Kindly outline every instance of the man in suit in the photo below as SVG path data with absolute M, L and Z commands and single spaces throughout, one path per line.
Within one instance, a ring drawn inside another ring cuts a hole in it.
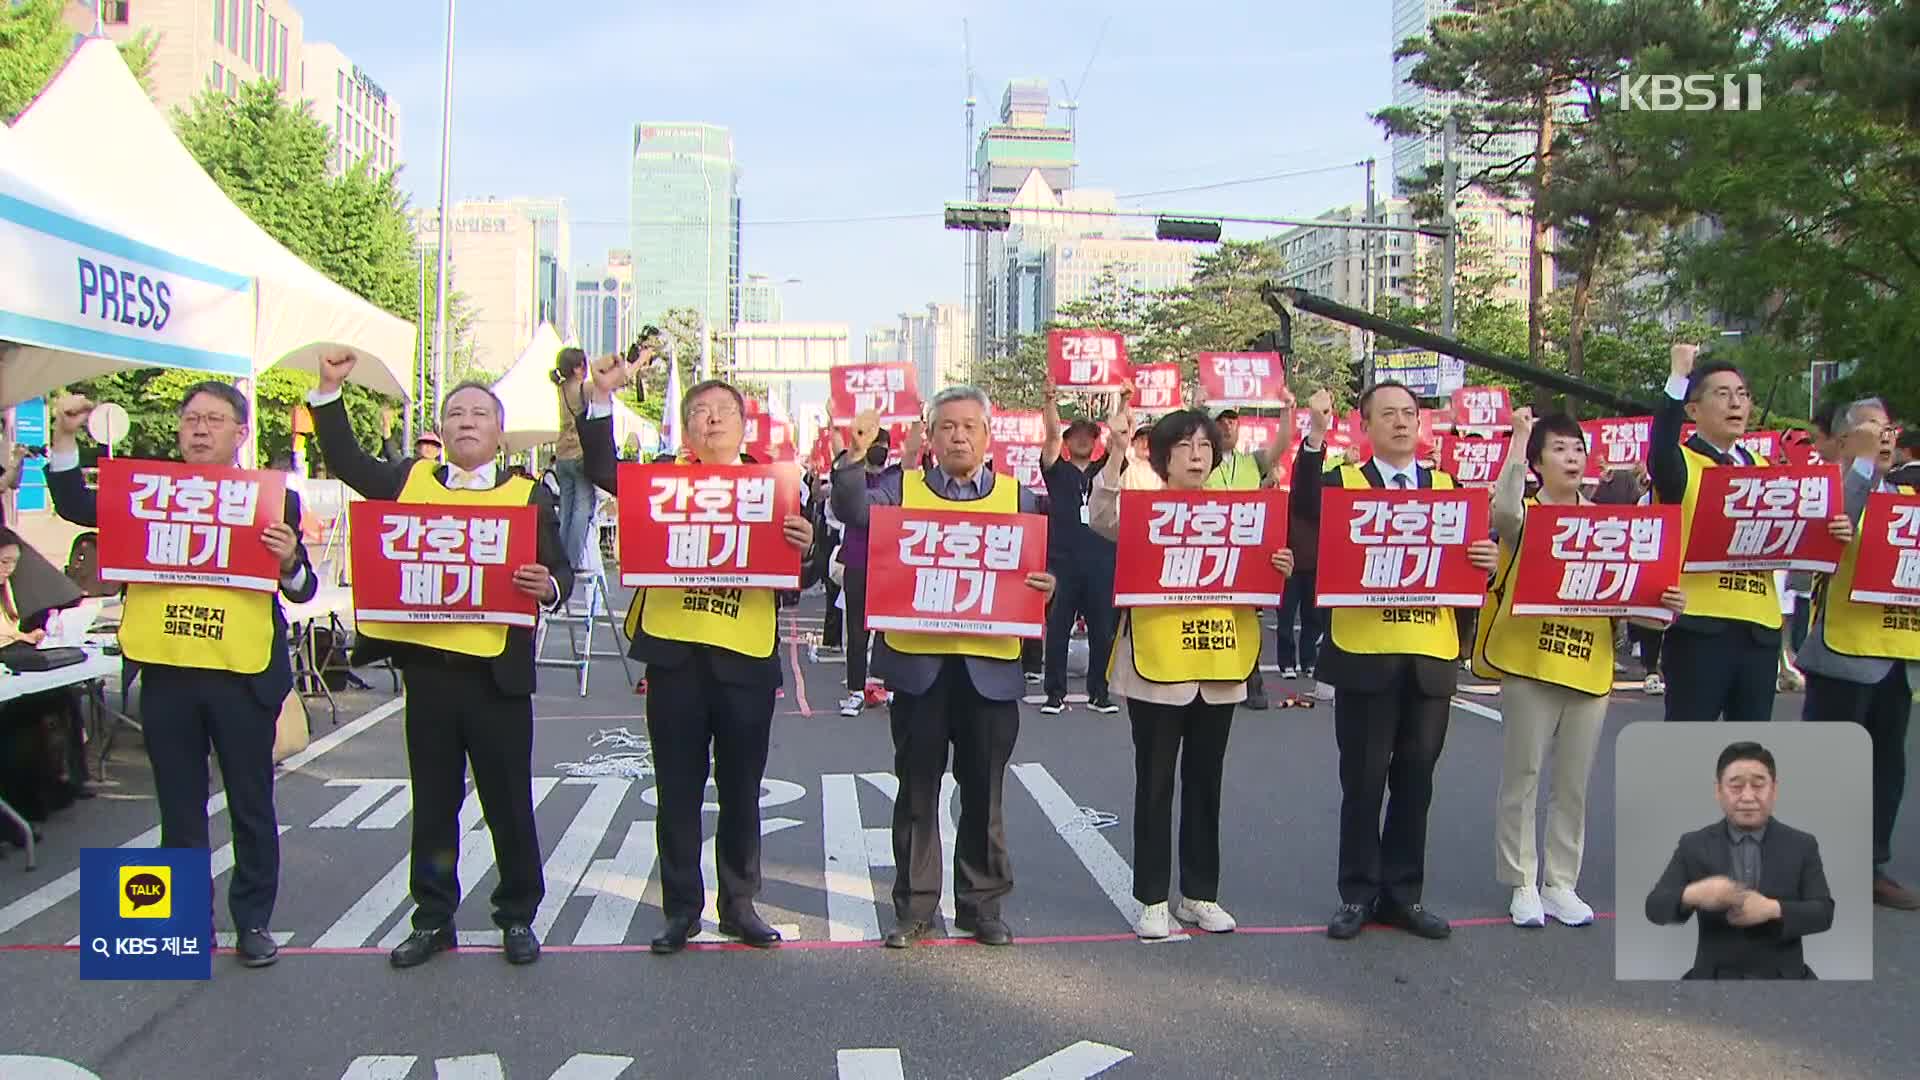
M 207 746 L 218 756 L 236 856 L 228 898 L 241 962 L 250 968 L 273 964 L 278 948 L 267 931 L 277 895 L 279 856 L 272 753 L 280 708 L 293 685 L 286 619 L 278 598 L 298 603 L 312 599 L 319 585 L 299 535 L 301 504 L 289 489 L 278 521 L 266 528 L 260 541 L 278 558 L 281 572 L 277 594 L 210 586 L 129 584 L 120 632 L 123 656 L 141 665 L 141 707 L 145 745 L 153 768 L 164 847 L 209 848 Z M 209 381 L 188 388 L 178 408 L 180 459 L 197 466 L 234 466 L 250 422 L 247 399 L 229 384 Z M 87 487 L 79 465 L 77 438 L 94 406 L 83 397 L 56 402 L 46 480 L 57 514 L 88 529 L 99 527 L 96 493 Z M 189 603 L 220 613 L 220 618 L 186 622 L 168 615 L 168 609 Z
M 406 681 L 405 736 L 413 796 L 410 890 L 416 906 L 412 934 L 389 954 L 392 966 L 409 969 L 457 945 L 453 919 L 462 893 L 456 875 L 460 841 L 458 817 L 469 762 L 501 876 L 492 896 L 493 920 L 502 930 L 505 958 L 514 965 L 537 961 L 540 945 L 531 927 L 545 890 L 531 791 L 535 659 L 531 628 L 475 624 L 362 623 L 357 626 L 356 665 L 391 658 Z M 322 452 L 336 477 L 367 499 L 464 505 L 534 505 L 538 516 L 537 561 L 514 568 L 513 586 L 551 612 L 560 610 L 572 588 L 572 560 L 563 550 L 554 498 L 546 488 L 497 465 L 504 411 L 489 388 L 464 382 L 444 396 L 440 428 L 446 439 L 446 463 L 418 458 L 392 463 L 376 460 L 358 445 L 340 392 L 358 357 L 344 351 L 321 356 L 319 386 L 308 398 Z
M 1725 816 L 1722 820 L 1682 836 L 1666 869 L 1646 898 L 1646 917 L 1658 926 L 1682 923 L 1698 912 L 1699 928 L 1695 962 L 1685 979 L 1815 979 L 1803 957 L 1802 938 L 1831 928 L 1834 908 L 1815 837 L 1772 818 L 1779 788 L 1774 756 L 1757 742 L 1736 742 L 1723 749 L 1716 765 L 1716 796 Z
M 768 588 L 703 587 L 649 587 L 637 591 L 625 622 L 632 658 L 646 664 L 647 725 L 660 797 L 655 823 L 666 925 L 650 946 L 659 955 L 677 954 L 699 930 L 705 895 L 701 866 L 702 810 L 710 767 L 717 791 L 719 810 L 716 830 L 717 918 L 720 933 L 761 949 L 779 946 L 782 936 L 758 915 L 754 902 L 762 884 L 760 801 L 776 697 L 783 680 L 779 659 L 776 591 Z M 681 425 L 697 462 L 707 465 L 752 463 L 743 455 L 745 400 L 736 388 L 711 379 L 689 388 L 679 404 Z M 642 360 L 608 357 L 596 362 L 588 390 L 588 413 L 577 421 L 586 478 L 611 494 L 618 490 L 612 429 L 612 393 L 636 376 Z M 802 588 L 811 584 L 813 526 L 803 514 L 790 514 L 781 522 L 784 539 L 802 554 Z
M 1783 617 L 1773 572 L 1706 571 L 1682 574 L 1681 587 L 1687 596 L 1686 613 L 1676 618 L 1664 637 L 1662 667 L 1665 677 L 1665 715 L 1667 720 L 1771 721 L 1781 653 Z M 1715 361 L 1696 366 L 1697 345 L 1673 345 L 1667 395 L 1652 424 L 1650 472 L 1657 501 L 1682 506 L 1684 548 L 1691 535 L 1702 471 L 1715 467 L 1768 465 L 1738 444 L 1747 429 L 1752 402 L 1744 377 L 1734 365 Z M 1828 521 L 1829 532 L 1844 543 L 1852 540 L 1853 524 L 1843 513 Z M 1693 420 L 1696 432 L 1682 444 L 1683 421 Z
M 1001 902 L 1013 887 L 1001 807 L 1005 770 L 1018 735 L 1022 682 L 1020 638 L 887 632 L 874 645 L 873 671 L 892 691 L 891 722 L 898 789 L 891 826 L 897 873 L 893 891 L 897 926 L 885 936 L 885 946 L 904 949 L 929 936 L 943 885 L 937 802 L 952 745 L 952 766 L 961 800 L 954 859 L 956 928 L 991 946 L 1012 945 L 1013 937 L 1002 917 Z M 867 528 L 874 505 L 1010 514 L 1036 512 L 1037 498 L 1009 477 L 986 467 L 990 436 L 990 401 L 982 390 L 962 385 L 941 391 L 930 403 L 932 448 L 937 463 L 887 474 L 876 488 L 865 481 L 863 460 L 881 430 L 877 414 L 869 411 L 852 420 L 851 446 L 834 464 L 832 497 L 836 514 L 851 527 Z M 1039 573 L 1026 575 L 1026 585 L 1050 598 L 1056 585 L 1052 574 Z
M 1849 547 L 1836 574 L 1822 576 L 1816 587 L 1813 618 L 1797 663 L 1807 678 L 1803 720 L 1858 723 L 1866 729 L 1872 746 L 1873 896 L 1875 904 L 1899 910 L 1920 910 L 1920 893 L 1901 885 L 1887 874 L 1892 833 L 1907 779 L 1906 743 L 1911 719 L 1915 665 L 1920 663 L 1920 612 L 1852 600 L 1853 578 L 1860 547 L 1868 538 L 1861 536 Z M 1893 429 L 1885 404 L 1875 397 L 1843 405 L 1833 414 L 1834 459 L 1844 471 L 1844 505 L 1848 517 L 1859 522 L 1872 494 L 1916 492 L 1915 486 L 1894 483 L 1885 466 Z
M 1086 681 L 1089 711 L 1108 715 L 1120 712 L 1107 691 L 1107 674 L 1117 621 L 1113 602 L 1116 544 L 1092 532 L 1088 508 L 1093 476 L 1106 464 L 1093 465 L 1093 453 L 1100 436 L 1099 425 L 1087 418 L 1076 419 L 1061 432 L 1057 389 L 1049 388 L 1042 413 L 1045 435 L 1041 458 L 1042 476 L 1049 498 L 1048 567 L 1061 586 L 1049 611 L 1045 642 L 1044 674 L 1046 700 L 1039 711 L 1044 715 L 1058 715 L 1066 709 L 1069 645 L 1076 617 L 1085 617 L 1087 630 L 1088 662 Z
M 1435 941 L 1450 936 L 1450 924 L 1422 905 L 1427 821 L 1436 762 L 1444 742 L 1460 656 L 1459 633 L 1452 608 L 1418 607 L 1335 609 L 1315 668 L 1316 679 L 1333 687 L 1341 789 L 1338 887 L 1342 904 L 1328 925 L 1329 937 L 1345 941 L 1358 935 L 1370 917 Z M 1375 456 L 1363 465 L 1325 469 L 1326 438 L 1333 424 L 1332 397 L 1323 389 L 1310 398 L 1310 431 L 1296 458 L 1291 511 L 1318 523 L 1325 486 L 1449 490 L 1457 486 L 1451 475 L 1416 464 L 1421 406 L 1411 391 L 1399 382 L 1382 381 L 1363 393 L 1359 406 Z M 1469 557 L 1475 567 L 1491 573 L 1498 564 L 1499 546 L 1485 536 L 1470 542 Z

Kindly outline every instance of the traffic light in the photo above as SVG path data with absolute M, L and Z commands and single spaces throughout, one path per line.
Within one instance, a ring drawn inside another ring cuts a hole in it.
M 1162 217 L 1157 219 L 1156 238 L 1163 240 L 1175 240 L 1208 243 L 1217 243 L 1221 237 L 1221 226 L 1219 222 Z
M 950 205 L 945 208 L 945 229 L 994 232 L 1009 230 L 1011 223 L 1011 210 L 973 205 Z

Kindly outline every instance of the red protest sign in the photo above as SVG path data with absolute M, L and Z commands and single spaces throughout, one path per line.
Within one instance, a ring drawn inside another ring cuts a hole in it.
M 1278 491 L 1161 491 L 1126 491 L 1121 497 L 1114 603 L 1122 607 L 1217 605 L 1277 606 L 1285 589 L 1285 578 L 1271 566 L 1271 554 L 1286 545 L 1287 497 Z
M 279 561 L 261 542 L 268 526 L 284 521 L 286 473 L 128 458 L 114 458 L 100 462 L 98 491 L 99 577 L 109 582 L 223 586 L 263 592 L 277 591 L 281 571 Z
M 1913 608 L 1920 608 L 1920 495 L 1877 493 L 1869 497 L 1861 527 L 1850 599 L 1856 602 Z
M 1831 572 L 1836 569 L 1844 546 L 1829 533 L 1828 522 L 1842 512 L 1840 474 L 1836 466 L 1718 467 L 1703 469 L 1683 567 L 1686 572 L 1730 570 L 1800 570 Z
M 1451 423 L 1456 428 L 1511 430 L 1511 401 L 1507 389 L 1502 387 L 1463 387 L 1452 394 Z
M 1622 506 L 1568 506 L 1538 504 L 1527 509 L 1518 563 L 1512 579 L 1512 610 L 1515 615 L 1536 615 L 1637 617 L 1670 622 L 1674 614 L 1661 604 L 1662 593 L 1680 581 L 1682 513 L 1677 505 Z
M 991 450 L 996 472 L 1014 476 L 1023 487 L 1040 491 L 1044 486 L 1041 470 L 1045 436 L 1044 422 L 1039 412 L 995 412 L 990 419 Z
M 1118 389 L 1130 378 L 1124 337 L 1116 332 L 1091 329 L 1056 329 L 1048 332 L 1049 370 L 1055 387 L 1065 390 L 1113 391 Z
M 1212 407 L 1242 407 L 1289 405 L 1284 360 L 1278 353 L 1224 353 L 1202 352 L 1196 358 L 1204 400 Z
M 515 569 L 537 562 L 538 518 L 535 506 L 490 506 L 355 500 L 348 507 L 351 538 L 352 587 L 356 620 L 388 623 L 482 623 L 532 627 L 537 622 L 537 601 L 513 586 Z
M 1238 419 L 1235 450 L 1246 453 L 1261 454 L 1269 452 L 1279 441 L 1283 420 L 1273 417 L 1243 416 Z
M 618 474 L 621 583 L 638 587 L 678 586 L 798 589 L 800 580 L 800 555 L 782 534 L 785 517 L 800 513 L 798 468 L 792 464 L 716 466 L 630 463 L 621 465 Z
M 1629 417 L 1600 419 L 1580 422 L 1588 444 L 1587 478 L 1601 479 L 1609 469 L 1628 469 L 1647 464 L 1651 455 L 1651 417 Z
M 1781 443 L 1781 450 L 1786 463 L 1797 466 L 1820 465 L 1825 463 L 1823 456 L 1815 449 L 1813 435 L 1806 430 L 1792 429 L 1782 434 Z
M 965 635 L 1008 635 L 1026 638 L 1043 637 L 1045 600 L 1024 582 L 1027 574 L 1045 572 L 1047 520 L 1043 515 L 1017 515 L 875 506 L 870 514 L 867 624 L 870 629 Z
M 744 431 L 743 450 L 756 461 L 762 463 L 795 462 L 797 458 L 793 427 L 789 422 L 766 415 L 751 415 L 744 418 Z
M 1440 468 L 1452 475 L 1461 485 L 1477 487 L 1492 487 L 1504 466 L 1511 449 L 1511 440 L 1504 438 L 1473 438 L 1456 435 L 1440 436 Z
M 816 474 L 825 475 L 831 470 L 834 460 L 829 432 L 824 428 L 817 433 L 809 458 L 809 465 Z
M 845 422 L 867 410 L 877 411 L 882 423 L 909 422 L 920 419 L 922 407 L 914 366 L 905 362 L 834 366 L 829 373 L 830 410 L 837 421 Z
M 1132 370 L 1134 390 L 1128 407 L 1135 413 L 1144 416 L 1176 411 L 1183 407 L 1183 373 L 1180 363 L 1145 364 Z
M 1326 488 L 1323 492 L 1318 571 L 1319 604 L 1323 607 L 1479 606 L 1486 592 L 1486 574 L 1467 562 L 1467 545 L 1490 536 L 1489 494 L 1483 489 L 1406 490 Z

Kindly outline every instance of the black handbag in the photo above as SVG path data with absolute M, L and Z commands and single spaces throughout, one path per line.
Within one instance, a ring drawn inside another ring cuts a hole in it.
M 0 663 L 18 673 L 44 672 L 84 663 L 88 654 L 82 648 L 68 647 L 40 649 L 27 642 L 16 642 L 0 648 Z

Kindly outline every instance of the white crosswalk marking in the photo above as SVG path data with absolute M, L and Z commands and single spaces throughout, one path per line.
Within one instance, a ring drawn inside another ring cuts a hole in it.
M 574 1055 L 550 1076 L 549 1080 L 618 1080 L 634 1062 L 634 1058 L 623 1056 L 579 1053 Z
M 494 866 L 495 860 L 491 831 L 485 826 L 483 817 L 478 827 L 469 829 L 462 833 L 455 874 L 460 884 L 460 903 L 464 904 L 479 883 Z M 558 777 L 539 777 L 532 781 L 532 802 L 536 810 L 558 783 Z M 410 920 L 403 920 L 395 925 L 379 943 L 380 948 L 390 949 L 399 945 L 411 931 Z M 477 789 L 469 793 L 468 800 L 477 801 Z M 497 934 L 488 931 L 484 938 L 497 940 Z
M 0 909 L 0 935 L 4 935 L 30 919 L 79 894 L 80 872 L 75 869 Z M 119 845 L 124 848 L 153 847 L 159 845 L 160 829 L 156 826 Z M 221 790 L 208 799 L 207 808 L 209 817 L 225 811 L 227 795 Z
M 313 945 L 318 948 L 356 948 L 365 946 L 369 938 L 378 933 L 409 898 L 410 856 L 402 856 L 375 885 L 361 896 Z M 463 834 L 480 821 L 481 811 L 476 794 L 470 790 L 458 814 L 458 827 Z
M 837 1070 L 838 1080 L 904 1080 L 900 1050 L 892 1048 L 881 1049 L 850 1049 L 837 1051 Z
M 631 822 L 621 845 L 613 859 L 597 860 L 591 864 L 577 891 L 580 896 L 593 896 L 593 902 L 572 943 L 576 945 L 610 945 L 624 943 L 654 869 L 656 849 L 653 820 Z
M 332 779 L 325 782 L 327 787 L 351 787 L 355 789 L 337 805 L 312 823 L 311 828 L 347 828 L 383 799 L 407 783 L 403 780 L 387 779 Z
M 1145 908 L 1132 894 L 1132 870 L 1100 831 L 1078 824 L 1084 820 L 1078 805 L 1044 766 L 1038 763 L 1012 765 L 1012 770 L 1118 911 L 1127 927 L 1132 928 Z M 1178 934 L 1167 941 L 1190 941 L 1189 935 Z
M 718 916 L 717 911 L 717 846 L 715 837 L 709 836 L 703 841 L 701 854 L 703 882 L 706 886 L 701 933 L 691 940 L 700 941 L 729 941 L 717 933 Z M 777 817 L 762 819 L 760 831 L 762 837 L 804 824 L 792 818 Z M 773 928 L 789 939 L 798 938 L 797 924 L 773 924 Z
M 563 782 L 571 786 L 591 785 L 592 789 L 585 803 L 572 820 L 545 864 L 546 894 L 533 928 L 537 937 L 545 941 L 567 901 L 573 894 L 632 784 L 631 778 L 598 778 L 589 780 L 569 779 Z
M 1131 1052 L 1108 1045 L 1084 1040 L 1053 1054 L 1007 1077 L 1006 1080 L 1087 1080 L 1132 1057 Z
M 879 940 L 880 931 L 866 831 L 859 813 L 857 782 L 852 774 L 831 774 L 822 776 L 822 820 L 825 885 L 830 941 Z M 880 1051 L 840 1051 L 840 1074 L 843 1079 L 849 1076 L 847 1056 Z
M 340 1080 L 406 1080 L 417 1060 L 416 1056 L 396 1055 L 368 1055 L 355 1058 Z
M 954 882 L 952 871 L 957 835 L 957 826 L 952 802 L 957 794 L 957 784 L 950 772 L 943 775 L 939 800 L 939 827 L 942 849 L 942 885 L 939 911 L 949 925 L 955 920 Z M 898 800 L 898 780 L 892 773 L 862 773 L 861 778 L 886 795 L 891 803 Z M 887 855 L 884 865 L 893 866 L 890 825 L 881 831 L 887 838 Z
M 410 814 L 412 809 L 412 796 L 410 783 L 403 783 L 385 802 L 361 819 L 356 828 L 363 830 L 387 830 L 396 828 L 402 820 Z
M 497 1055 L 485 1054 L 435 1059 L 435 1080 L 507 1080 L 503 1064 Z
M 210 879 L 214 882 L 215 897 L 217 901 L 219 879 L 233 871 L 236 861 L 234 845 L 230 842 L 212 851 L 209 858 Z M 228 932 L 216 933 L 216 946 L 229 948 L 234 947 L 235 934 Z M 293 936 L 290 932 L 272 931 L 273 935 L 280 945 L 286 945 Z M 69 947 L 79 947 L 80 937 L 74 937 L 66 943 Z M 283 836 L 290 831 L 290 826 L 280 825 L 277 832 Z

